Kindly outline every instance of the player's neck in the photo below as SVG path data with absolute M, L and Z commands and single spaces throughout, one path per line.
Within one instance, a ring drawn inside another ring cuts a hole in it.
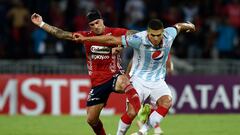
M 163 46 L 163 40 L 161 40 L 159 44 L 156 45 L 152 44 L 154 48 L 162 48 Z M 150 42 L 152 43 L 151 40 Z

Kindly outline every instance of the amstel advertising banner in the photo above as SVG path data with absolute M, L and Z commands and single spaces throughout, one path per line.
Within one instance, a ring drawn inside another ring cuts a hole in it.
M 13 115 L 17 114 L 28 115 L 39 115 L 43 114 L 58 115 L 66 114 L 73 115 L 86 115 L 86 102 L 91 85 L 89 77 L 86 75 L 22 75 L 24 74 L 16 75 L 7 74 L 9 75 L 0 75 L 0 114 L 6 114 Z M 240 113 L 240 77 L 236 76 L 172 76 L 166 79 L 172 91 L 173 95 L 174 104 L 171 110 L 172 113 Z M 111 115 L 123 113 L 125 110 L 125 94 L 111 94 L 107 105 L 102 112 L 102 115 Z

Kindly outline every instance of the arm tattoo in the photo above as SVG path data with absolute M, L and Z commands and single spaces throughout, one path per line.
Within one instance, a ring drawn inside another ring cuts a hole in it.
M 186 31 L 191 29 L 195 29 L 195 26 L 193 24 L 187 23 L 178 23 L 174 25 L 177 29 L 178 31 L 178 33 L 183 31 L 186 32 Z
M 73 40 L 73 37 L 72 34 L 73 36 L 72 32 L 68 32 L 58 28 L 57 27 L 46 24 L 43 26 L 43 28 L 44 30 L 56 37 L 60 39 L 64 39 Z
M 128 30 L 126 34 L 127 35 L 132 35 L 140 31 L 134 30 Z

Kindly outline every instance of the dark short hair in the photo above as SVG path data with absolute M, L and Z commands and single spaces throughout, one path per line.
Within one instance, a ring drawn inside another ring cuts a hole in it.
M 148 24 L 148 28 L 155 30 L 163 29 L 164 27 L 162 22 L 158 19 L 153 19 L 151 20 L 150 20 Z
M 93 21 L 97 19 L 102 19 L 102 18 L 101 14 L 99 10 L 93 9 L 94 10 L 90 10 L 86 15 L 88 22 L 88 23 Z

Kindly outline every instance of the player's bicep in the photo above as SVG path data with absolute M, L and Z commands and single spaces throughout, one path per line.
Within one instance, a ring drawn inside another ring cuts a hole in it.
M 139 36 L 135 35 L 130 35 L 128 36 L 124 35 L 124 37 L 123 35 L 121 39 L 122 43 L 122 44 L 124 47 L 125 48 L 129 46 L 137 49 L 139 48 L 142 42 L 142 40 Z

